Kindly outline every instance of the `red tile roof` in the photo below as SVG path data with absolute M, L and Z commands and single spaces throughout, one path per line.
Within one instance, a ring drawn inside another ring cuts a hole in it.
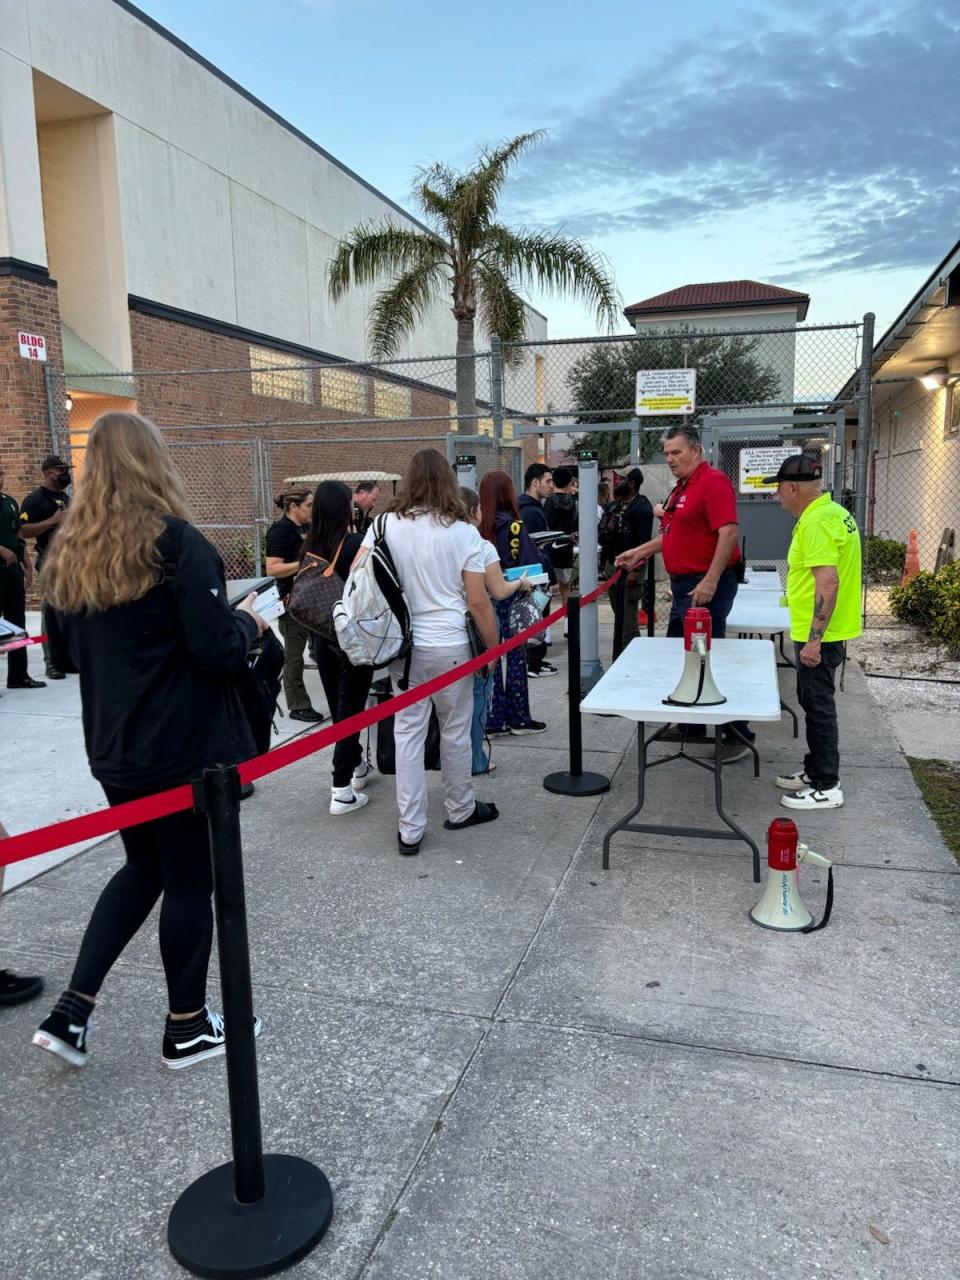
M 758 307 L 771 304 L 790 302 L 797 304 L 800 311 L 800 319 L 804 319 L 810 299 L 808 294 L 750 280 L 740 280 L 686 285 L 640 301 L 626 308 L 623 314 L 629 318 L 642 315 L 691 310 L 706 310 L 747 307 Z

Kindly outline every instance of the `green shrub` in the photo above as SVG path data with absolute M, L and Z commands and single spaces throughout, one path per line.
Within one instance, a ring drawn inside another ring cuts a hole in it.
M 865 572 L 868 581 L 878 583 L 898 582 L 903 572 L 906 553 L 906 544 L 897 541 L 869 535 L 864 539 L 865 561 Z
M 960 657 L 960 562 L 953 562 L 942 567 L 935 577 L 937 600 L 937 608 L 935 612 L 931 629 L 934 636 L 947 646 L 949 655 L 953 658 Z
M 900 621 L 926 629 L 946 647 L 951 657 L 960 657 L 960 561 L 943 566 L 936 574 L 923 571 L 903 587 L 894 587 L 890 594 L 891 611 Z

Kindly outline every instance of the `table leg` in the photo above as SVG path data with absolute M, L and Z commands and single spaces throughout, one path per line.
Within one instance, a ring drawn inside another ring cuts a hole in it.
M 718 731 L 715 735 L 715 805 L 719 818 L 751 848 L 753 855 L 753 878 L 755 883 L 760 883 L 760 859 L 759 848 L 745 831 L 725 813 L 723 806 L 722 775 L 722 734 Z M 759 776 L 758 753 L 754 750 L 756 772 L 754 776 Z
M 638 767 L 637 804 L 621 819 L 604 834 L 602 856 L 602 867 L 604 871 L 609 870 L 609 855 L 611 838 L 617 831 L 623 829 L 643 808 L 645 797 L 645 776 L 647 764 L 647 746 L 644 722 L 638 722 Z
M 781 709 L 787 712 L 792 719 L 793 725 L 793 736 L 795 739 L 799 737 L 798 718 L 796 714 L 790 706 L 781 698 L 780 703 Z

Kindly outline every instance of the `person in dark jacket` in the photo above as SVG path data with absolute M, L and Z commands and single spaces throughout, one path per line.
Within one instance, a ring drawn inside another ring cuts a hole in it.
M 609 535 L 605 538 L 602 549 L 605 560 L 614 561 L 617 556 L 635 546 L 648 541 L 652 536 L 654 513 L 649 499 L 640 492 L 643 481 L 643 472 L 638 466 L 625 472 L 615 473 L 614 503 L 606 510 L 604 523 L 609 527 Z M 638 614 L 642 597 L 645 567 L 630 572 L 627 576 L 622 638 L 622 644 L 626 645 L 640 634 Z
M 528 564 L 546 565 L 530 538 L 520 517 L 513 482 L 504 471 L 491 471 L 482 479 L 479 490 L 481 507 L 480 535 L 497 548 L 502 569 Z M 522 646 L 507 653 L 505 679 L 500 659 L 494 671 L 492 704 L 487 726 L 488 735 L 509 733 L 515 735 L 542 733 L 547 728 L 546 723 L 533 719 L 530 712 L 526 663 Z M 507 600 L 494 600 L 502 641 L 513 635 L 510 623 L 511 602 Z
M 240 762 L 256 752 L 236 685 L 247 669 L 248 652 L 267 626 L 253 608 L 253 594 L 233 611 L 227 605 L 223 563 L 215 550 L 191 524 L 182 483 L 156 426 L 135 414 L 118 412 L 102 415 L 90 430 L 83 473 L 74 502 L 45 563 L 45 626 L 58 667 L 79 673 L 84 737 L 91 770 L 113 807 L 194 780 L 211 764 Z M 212 939 L 211 868 L 206 816 L 190 809 L 130 827 L 121 833 L 127 862 L 105 886 L 86 929 L 69 986 L 32 1041 L 77 1067 L 86 1063 L 89 1018 L 103 980 L 162 895 L 158 938 L 170 1001 L 161 1054 L 166 1066 L 181 1069 L 224 1052 L 223 1019 L 206 1006 L 206 978 Z
M 353 561 L 362 544 L 363 536 L 352 528 L 351 494 L 347 486 L 337 481 L 322 481 L 313 495 L 311 518 L 303 548 L 304 555 L 312 553 L 334 564 L 334 571 L 345 584 Z M 314 650 L 320 677 L 334 722 L 348 718 L 364 709 L 374 673 L 371 666 L 353 666 L 336 643 L 317 633 L 314 637 Z M 365 789 L 370 766 L 364 759 L 359 731 L 335 743 L 333 758 L 333 783 L 330 807 L 331 815 L 343 815 L 357 811 L 369 801 Z
M 542 504 L 554 494 L 554 483 L 551 469 L 545 463 L 532 463 L 527 469 L 524 478 L 525 492 L 520 496 L 518 507 L 520 515 L 525 527 L 541 553 L 546 551 L 549 559 L 549 548 L 543 544 L 542 539 L 533 536 L 547 534 L 549 529 Z M 537 637 L 535 642 L 526 646 L 527 678 L 540 678 L 556 675 L 558 669 L 546 659 L 549 630 Z M 550 561 L 550 581 L 557 580 Z
M 545 501 L 544 512 L 549 530 L 565 536 L 560 543 L 551 545 L 549 549 L 551 562 L 559 585 L 561 604 L 567 605 L 571 591 L 579 513 L 577 496 L 577 481 L 572 469 L 558 466 L 553 473 L 555 493 Z

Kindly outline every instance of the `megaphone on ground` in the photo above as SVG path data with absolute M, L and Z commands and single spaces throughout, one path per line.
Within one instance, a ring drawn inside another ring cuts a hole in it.
M 681 706 L 714 706 L 726 702 L 725 696 L 720 693 L 713 679 L 710 664 L 710 653 L 712 633 L 711 617 L 707 608 L 695 607 L 687 611 L 684 621 L 684 668 L 679 684 L 671 695 L 663 700 L 665 704 Z
M 768 830 L 768 875 L 766 885 L 759 901 L 749 914 L 752 921 L 762 927 L 779 931 L 812 932 L 824 927 L 830 918 L 833 898 L 833 878 L 831 862 L 799 842 L 796 824 L 792 820 L 779 818 L 772 821 Z M 798 866 L 801 862 L 828 869 L 827 897 L 823 918 L 815 924 L 800 895 Z

